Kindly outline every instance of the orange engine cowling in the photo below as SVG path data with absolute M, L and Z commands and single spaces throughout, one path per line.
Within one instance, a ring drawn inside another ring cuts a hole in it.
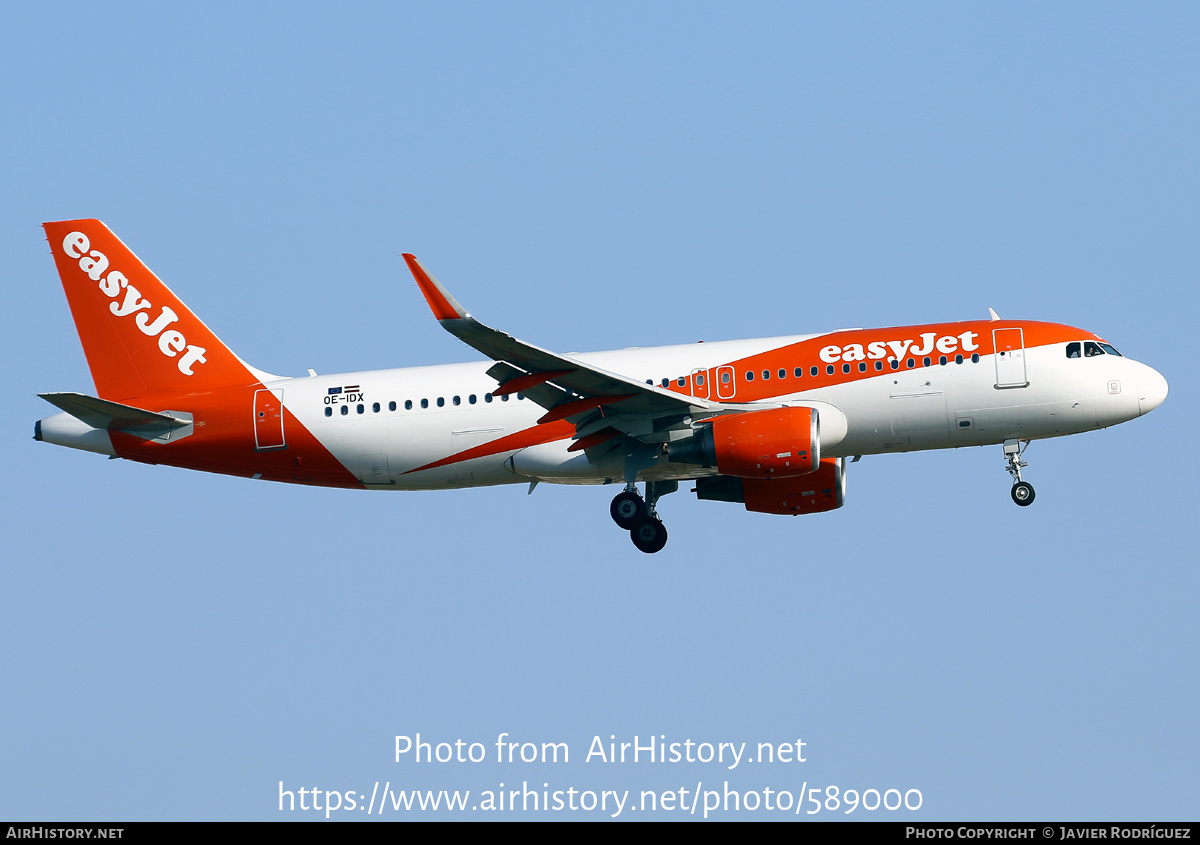
M 669 447 L 670 460 L 674 462 L 693 463 L 717 468 L 722 474 L 747 479 L 791 478 L 815 472 L 820 464 L 820 441 L 818 412 L 811 407 L 769 409 L 717 417 L 688 439 L 671 443 Z
M 723 476 L 697 479 L 696 493 L 699 499 L 736 502 L 743 503 L 748 511 L 788 515 L 795 515 L 826 512 L 842 507 L 845 497 L 845 471 L 843 459 L 826 458 L 821 460 L 817 471 L 801 477 L 758 479 Z

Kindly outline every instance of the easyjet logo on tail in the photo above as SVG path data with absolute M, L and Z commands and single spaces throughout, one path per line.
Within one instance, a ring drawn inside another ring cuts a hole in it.
M 154 307 L 126 277 L 123 273 L 117 270 L 108 271 L 110 262 L 107 256 L 99 250 L 90 250 L 90 241 L 84 233 L 76 231 L 65 236 L 62 245 L 67 256 L 78 261 L 80 269 L 93 281 L 97 282 L 99 290 L 114 301 L 109 304 L 110 313 L 118 317 L 128 317 L 132 315 L 139 330 L 148 337 L 156 338 L 159 351 L 168 358 L 178 358 L 177 367 L 184 376 L 193 376 L 193 365 L 206 363 L 205 348 L 187 343 L 184 333 L 168 327 L 180 319 L 174 310 L 163 305 L 158 314 L 154 315 Z

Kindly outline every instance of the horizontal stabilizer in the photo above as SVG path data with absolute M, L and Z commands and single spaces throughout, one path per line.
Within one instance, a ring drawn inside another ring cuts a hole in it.
M 40 397 L 95 429 L 116 430 L 134 432 L 171 430 L 189 425 L 189 420 L 183 420 L 79 393 L 65 392 L 40 394 Z

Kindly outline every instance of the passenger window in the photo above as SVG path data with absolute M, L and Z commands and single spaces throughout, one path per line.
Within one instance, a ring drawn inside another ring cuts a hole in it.
M 372 404 L 372 409 L 373 413 L 379 413 L 381 409 L 381 404 L 377 402 Z
M 412 410 L 413 404 L 412 400 L 406 400 L 404 406 L 406 411 L 407 410 Z
M 786 369 L 779 369 L 777 374 L 779 379 L 785 379 L 787 374 Z
M 803 375 L 803 367 L 795 367 L 794 370 L 794 376 L 797 378 L 801 378 Z
M 420 405 L 422 409 L 427 409 L 429 406 L 429 402 L 427 398 L 420 399 Z
M 686 377 L 677 377 L 677 386 L 682 387 L 686 385 Z
M 813 365 L 810 369 L 810 375 L 814 377 L 819 374 L 819 368 Z
M 747 371 L 745 374 L 745 378 L 747 382 L 753 381 L 755 376 L 753 371 Z
M 843 373 L 846 374 L 850 373 L 851 367 L 849 363 L 844 363 L 842 369 Z
M 396 411 L 397 407 L 397 403 L 394 401 L 390 401 L 389 404 L 389 411 Z
M 895 370 L 899 368 L 899 363 L 898 359 L 893 358 L 890 362 L 891 370 Z
M 762 376 L 763 380 L 769 380 L 771 376 L 769 370 L 765 370 L 763 371 L 762 372 Z
M 914 368 L 916 364 L 915 359 L 909 358 L 906 362 L 907 368 Z
M 444 397 L 438 397 L 436 401 L 437 401 L 437 405 L 439 408 L 445 406 L 445 401 Z
M 971 357 L 972 364 L 973 363 L 978 363 L 980 359 L 980 357 L 978 353 L 973 353 Z
M 477 403 L 477 398 L 475 394 L 470 394 L 468 398 L 469 404 L 473 405 Z
M 325 416 L 329 417 L 332 416 L 332 408 L 327 406 L 324 410 Z
M 835 371 L 835 365 L 829 364 L 826 368 L 827 375 L 833 375 Z
M 883 362 L 878 360 L 874 364 L 876 372 L 877 371 L 881 371 L 883 368 Z
M 964 358 L 961 354 L 957 354 L 955 357 L 955 363 L 957 364 L 961 364 L 964 362 Z
M 342 415 L 347 415 L 349 412 L 349 407 L 346 405 L 342 405 L 340 411 Z
M 939 364 L 943 366 L 947 364 L 948 360 L 946 356 L 944 355 L 939 357 Z
M 1072 342 L 1067 345 L 1066 350 L 1066 357 L 1069 359 L 1073 359 L 1081 357 L 1081 342 Z
M 924 357 L 923 360 L 923 365 L 924 367 L 928 367 L 931 365 L 931 361 L 930 357 Z
M 503 394 L 502 397 L 502 401 L 505 402 L 509 401 L 510 395 L 511 394 Z
M 364 405 L 362 404 L 358 404 L 357 407 L 357 413 L 360 414 L 360 415 L 364 413 L 365 409 Z
M 867 366 L 866 362 L 860 362 L 858 366 L 860 372 L 866 372 L 867 368 Z
M 660 383 L 662 388 L 666 388 L 670 386 L 670 378 L 662 378 Z
M 493 396 L 490 392 L 484 395 L 484 399 L 485 403 L 491 403 L 493 400 Z
M 456 395 L 452 398 L 452 402 L 455 407 L 461 405 L 461 396 Z
M 1104 352 L 1097 343 L 1089 341 L 1084 343 L 1084 357 L 1094 357 L 1105 354 Z

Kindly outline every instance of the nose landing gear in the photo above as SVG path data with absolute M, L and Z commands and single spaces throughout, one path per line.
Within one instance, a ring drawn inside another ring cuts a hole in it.
M 665 527 L 656 512 L 655 505 L 660 497 L 678 489 L 678 481 L 646 482 L 646 500 L 640 496 L 635 485 L 630 482 L 625 490 L 614 498 L 610 507 L 610 513 L 616 525 L 630 532 L 631 540 L 640 551 L 650 554 L 660 551 L 666 544 L 668 535 Z
M 1007 470 L 1015 481 L 1011 490 L 1011 497 L 1016 504 L 1023 507 L 1031 505 L 1035 498 L 1035 492 L 1033 486 L 1022 479 L 1021 469 L 1028 466 L 1021 458 L 1030 441 L 1025 441 L 1023 446 L 1019 440 L 1006 440 L 1002 446 L 1007 463 Z

